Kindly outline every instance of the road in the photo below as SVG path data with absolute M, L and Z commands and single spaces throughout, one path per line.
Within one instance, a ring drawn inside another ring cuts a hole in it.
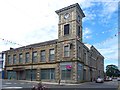
M 58 85 L 57 83 L 55 84 L 49 84 L 51 83 L 47 84 L 49 83 L 45 84 L 44 82 L 45 87 L 49 88 L 49 90 L 54 90 L 58 89 L 57 90 L 59 89 L 64 90 L 68 89 L 73 90 L 89 90 L 87 89 L 91 90 L 89 89 L 94 90 L 102 90 L 100 89 L 105 90 L 117 90 L 118 86 L 118 81 L 116 80 L 111 81 L 102 83 L 89 82 L 77 84 L 64 84 Z M 2 82 L 2 90 L 19 90 L 17 89 L 22 90 L 32 90 L 30 89 L 34 86 L 32 85 L 36 85 L 38 83 L 35 81 L 36 82 L 32 81 L 33 82 L 29 81 L 24 81 L 10 80 L 2 80 L 1 84 Z

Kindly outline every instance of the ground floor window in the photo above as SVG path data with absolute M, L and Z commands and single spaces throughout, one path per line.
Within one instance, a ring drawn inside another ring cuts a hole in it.
M 61 79 L 64 80 L 70 80 L 71 78 L 71 70 L 62 70 L 61 73 Z
M 36 75 L 37 71 L 35 68 L 33 71 L 32 69 L 32 79 L 35 80 L 36 80 L 36 77 L 37 73 Z
M 36 69 L 31 69 L 33 70 L 30 69 L 28 70 L 26 70 L 26 80 L 32 80 L 30 79 L 35 80 L 36 80 Z
M 78 64 L 78 72 L 77 73 L 78 77 L 78 81 L 84 80 L 83 79 L 83 65 L 79 63 Z
M 26 80 L 30 80 L 31 78 L 31 70 L 26 70 Z
M 61 80 L 71 80 L 72 74 L 72 63 L 70 62 L 63 62 L 65 63 L 60 63 L 61 73 Z
M 7 71 L 7 78 L 10 79 L 16 79 L 17 77 L 16 76 L 16 72 L 14 71 Z
M 21 70 L 22 71 L 16 71 L 17 75 L 17 79 L 20 80 L 24 80 L 25 78 L 25 71 Z
M 55 69 L 53 68 L 51 69 L 41 69 L 41 79 L 46 79 L 49 80 L 47 79 L 54 80 L 55 78 Z

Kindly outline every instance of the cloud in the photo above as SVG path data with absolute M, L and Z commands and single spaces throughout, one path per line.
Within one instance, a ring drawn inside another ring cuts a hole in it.
M 86 28 L 83 30 L 83 35 L 91 34 L 92 33 L 90 29 Z
M 30 32 L 27 36 L 26 34 L 27 42 L 29 42 L 29 44 L 41 42 L 50 40 L 57 39 L 58 34 L 57 36 L 57 34 L 58 30 L 54 28 L 56 28 L 56 26 L 51 27 L 53 26 L 49 27 L 46 29 L 47 28 L 43 28 L 36 30 L 35 29 L 32 33 Z M 34 37 L 34 38 L 33 39 L 33 37 Z
M 107 65 L 107 64 L 115 64 L 115 65 L 118 65 L 118 37 L 114 37 L 114 38 L 108 38 L 107 40 L 104 40 L 103 42 L 100 43 L 94 44 L 95 47 L 98 49 L 98 51 L 100 51 L 101 54 L 105 57 L 105 65 Z M 103 42 L 104 42 L 104 43 Z
M 90 21 L 95 19 L 96 17 L 96 15 L 94 11 L 90 12 L 92 11 L 85 10 L 87 11 L 84 11 L 86 17 L 83 19 L 83 22 L 86 22 L 84 21 L 90 20 Z
M 83 36 L 85 39 L 89 39 L 92 38 L 92 31 L 88 28 L 86 27 L 83 31 Z
M 100 10 L 99 14 L 100 12 L 99 17 L 103 19 L 99 20 L 102 21 L 100 22 L 106 24 L 109 23 L 109 20 L 112 20 L 110 19 L 115 18 L 117 21 L 118 13 L 117 15 L 118 7 L 118 2 L 103 2 L 102 4 L 102 8 L 104 9 Z M 114 13 L 114 17 L 113 15 Z
M 105 58 L 104 61 L 104 69 L 105 69 L 107 65 L 113 64 L 117 66 L 118 66 L 119 55 L 118 54 L 118 37 L 113 37 L 115 38 L 108 38 L 105 40 L 99 43 L 93 45 L 97 48 L 97 49 L 104 57 Z
M 103 7 L 102 14 L 107 15 L 111 13 L 113 13 L 118 10 L 118 2 L 104 2 Z
M 116 0 L 104 1 L 106 0 L 98 1 L 100 0 L 94 1 L 96 0 L 91 0 L 88 2 L 92 5 L 91 6 L 87 8 L 83 8 L 85 15 L 86 16 L 83 20 L 83 22 L 92 21 L 96 19 L 97 18 L 99 23 L 105 23 L 102 25 L 107 25 L 105 24 L 110 23 L 110 21 L 112 18 L 116 18 L 114 19 L 117 20 L 118 14 L 117 15 L 118 7 L 118 1 Z M 96 7 L 100 7 L 98 8 L 96 10 Z M 113 15 L 114 13 L 114 17 Z M 93 24 L 95 24 L 94 22 Z

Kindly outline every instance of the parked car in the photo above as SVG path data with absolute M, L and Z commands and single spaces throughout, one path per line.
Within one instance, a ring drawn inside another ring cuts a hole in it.
M 119 78 L 118 76 L 117 81 L 120 81 L 120 77 Z
M 98 77 L 96 80 L 96 83 L 103 83 L 104 82 L 103 78 Z
M 113 79 L 114 78 L 108 76 L 104 78 L 104 81 L 112 81 Z
M 112 78 L 110 76 L 108 80 L 111 81 L 112 81 Z

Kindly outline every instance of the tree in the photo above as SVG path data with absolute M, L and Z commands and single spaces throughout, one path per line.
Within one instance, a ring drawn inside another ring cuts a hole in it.
M 120 72 L 117 66 L 115 65 L 107 65 L 106 68 L 106 75 L 110 77 L 118 77 L 120 73 Z

